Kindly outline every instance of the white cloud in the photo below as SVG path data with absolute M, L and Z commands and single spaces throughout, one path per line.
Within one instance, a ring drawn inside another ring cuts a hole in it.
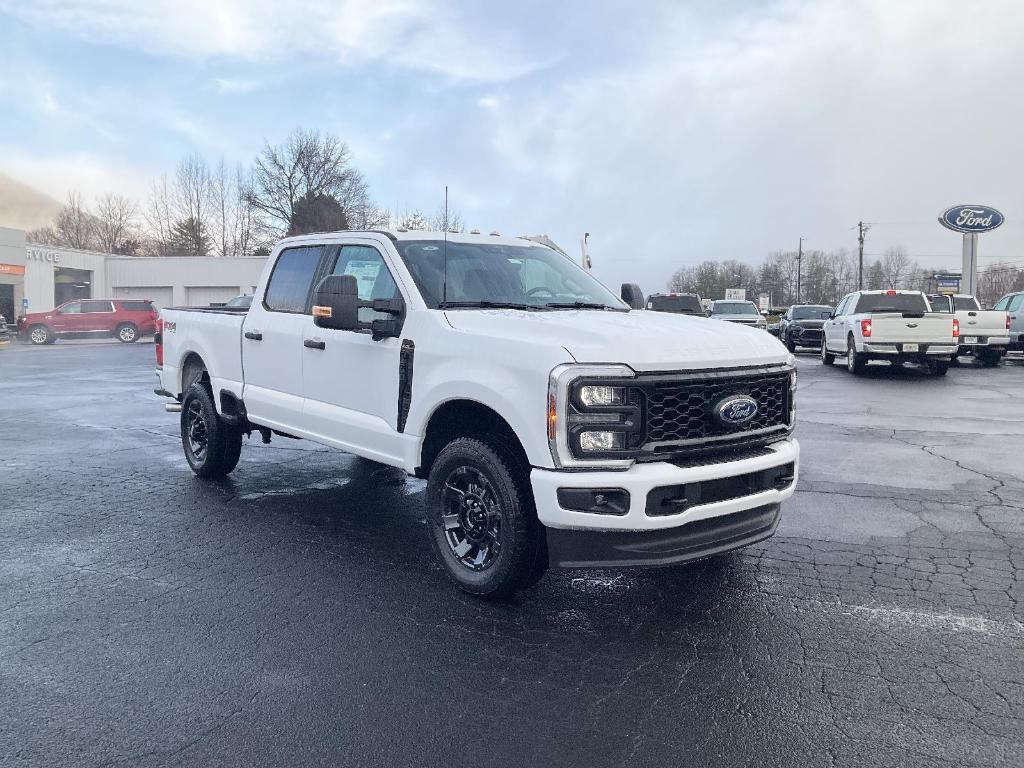
M 134 0 L 49 0 L 32 4 L 0 0 L 0 9 L 40 27 L 57 27 L 89 39 L 103 39 L 154 53 L 201 59 L 224 57 L 255 61 L 315 56 L 334 58 L 346 64 L 378 62 L 470 81 L 505 81 L 519 76 L 557 59 L 557 54 L 535 61 L 510 33 L 501 29 L 488 30 L 486 35 L 472 33 L 451 3 L 420 0 L 376 0 L 371 3 L 360 0 L 294 0 L 286 4 L 276 0 L 182 0 L 139 3 Z
M 89 203 L 104 193 L 113 191 L 142 200 L 147 193 L 149 181 L 157 175 L 154 169 L 135 166 L 85 152 L 40 156 L 15 146 L 0 144 L 0 157 L 4 158 L 3 173 L 62 202 L 70 190 L 79 190 Z
M 214 85 L 218 93 L 225 94 L 241 94 L 253 92 L 260 87 L 260 83 L 254 80 L 239 78 L 214 78 Z

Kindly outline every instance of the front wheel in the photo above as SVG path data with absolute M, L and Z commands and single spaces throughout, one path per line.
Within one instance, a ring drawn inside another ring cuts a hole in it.
M 796 346 L 791 337 L 787 337 L 786 341 L 785 343 L 788 351 L 792 353 L 796 353 Z
M 825 339 L 823 337 L 821 348 L 821 360 L 824 365 L 831 365 L 834 363 L 835 355 L 829 352 L 827 348 Z
M 47 326 L 43 325 L 35 325 L 30 330 L 28 336 L 31 343 L 38 345 L 49 344 L 53 342 L 55 338 L 53 334 Z
M 218 415 L 210 391 L 198 380 L 190 386 L 182 402 L 181 421 L 181 438 L 186 459 L 196 475 L 203 478 L 223 478 L 235 468 L 239 460 L 242 440 L 242 429 L 228 423 Z
M 541 562 L 543 553 L 543 529 L 537 518 L 527 471 L 500 442 L 463 436 L 448 444 L 438 455 L 429 474 L 426 495 L 426 518 L 432 546 L 448 574 L 459 587 L 470 594 L 486 597 L 506 596 L 537 581 L 547 564 Z

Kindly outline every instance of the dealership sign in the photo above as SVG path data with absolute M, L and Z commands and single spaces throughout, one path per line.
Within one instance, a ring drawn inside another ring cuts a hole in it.
M 959 205 L 948 208 L 939 216 L 939 222 L 948 229 L 967 234 L 975 234 L 989 231 L 998 227 L 1003 223 L 1004 217 L 1002 213 L 991 207 L 980 205 Z

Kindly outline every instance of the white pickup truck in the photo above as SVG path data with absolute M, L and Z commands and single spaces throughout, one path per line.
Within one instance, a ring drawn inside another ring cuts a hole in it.
M 983 310 L 974 296 L 959 294 L 949 295 L 937 294 L 927 296 L 934 312 L 953 315 L 957 318 L 960 330 L 958 355 L 973 356 L 986 366 L 995 366 L 1006 353 L 1010 340 L 1010 314 L 1004 310 Z
M 822 363 L 832 365 L 835 357 L 845 355 L 848 371 L 861 374 L 869 360 L 887 360 L 895 366 L 909 361 L 925 365 L 935 375 L 945 375 L 956 352 L 960 330 L 957 318 L 933 312 L 925 295 L 921 291 L 899 290 L 871 290 L 851 293 L 839 302 L 831 316 L 824 324 L 821 351 Z
M 591 275 L 554 250 L 518 237 L 368 231 L 298 236 L 281 241 L 272 252 L 248 310 L 173 308 L 163 310 L 157 349 L 159 394 L 174 398 L 186 460 L 200 477 L 222 477 L 237 465 L 244 435 L 301 437 L 426 477 L 426 513 L 430 539 L 443 567 L 462 589 L 477 595 L 503 595 L 536 582 L 548 567 L 666 566 L 739 548 L 771 536 L 797 481 L 799 446 L 793 438 L 795 375 L 793 358 L 777 339 L 760 331 L 708 319 L 630 309 Z

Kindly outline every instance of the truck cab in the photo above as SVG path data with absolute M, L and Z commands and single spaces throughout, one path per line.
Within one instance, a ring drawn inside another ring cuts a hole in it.
M 734 549 L 771 536 L 797 481 L 799 446 L 793 438 L 796 376 L 792 357 L 776 338 L 754 329 L 697 317 L 632 310 L 590 274 L 550 247 L 520 238 L 417 232 L 365 232 L 309 235 L 285 239 L 274 248 L 248 310 L 224 308 L 166 308 L 158 348 L 160 389 L 180 414 L 183 451 L 195 473 L 220 478 L 235 468 L 245 435 L 301 437 L 427 478 L 426 508 L 429 538 L 445 570 L 464 591 L 485 596 L 506 594 L 534 583 L 547 568 L 670 565 Z

